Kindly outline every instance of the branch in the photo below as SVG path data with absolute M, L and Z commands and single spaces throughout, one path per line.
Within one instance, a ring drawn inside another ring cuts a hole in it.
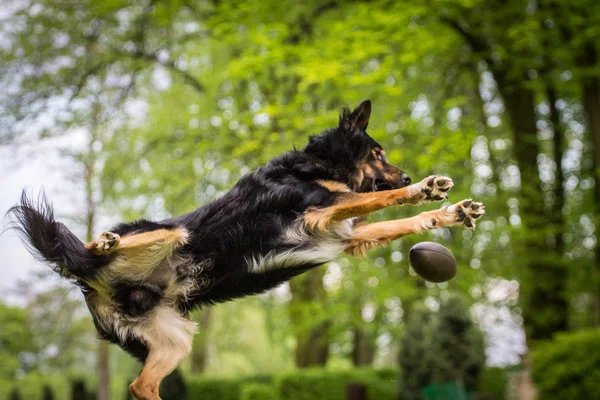
M 489 53 L 489 48 L 485 41 L 481 39 L 465 28 L 457 21 L 448 17 L 443 16 L 439 19 L 445 23 L 460 35 L 471 47 L 475 52 L 482 53 Z M 492 61 L 490 57 L 486 55 L 487 56 L 483 56 L 484 60 L 491 66 Z
M 339 4 L 335 1 L 330 1 L 324 3 L 318 7 L 313 10 L 308 17 L 300 16 L 298 23 L 300 30 L 293 34 L 288 37 L 287 42 L 290 44 L 297 44 L 300 40 L 302 34 L 309 36 L 312 34 L 313 27 L 316 19 L 327 11 L 336 7 Z
M 135 59 L 139 59 L 153 62 L 161 65 L 167 68 L 176 73 L 182 77 L 197 91 L 201 93 L 205 93 L 205 89 L 202 83 L 193 76 L 184 70 L 180 69 L 176 66 L 174 61 L 170 59 L 165 61 L 162 61 L 157 58 L 155 54 L 144 52 L 139 51 L 129 52 L 125 52 L 118 49 L 112 48 L 116 53 L 122 55 Z
M 85 85 L 89 77 L 93 75 L 99 71 L 107 62 L 103 61 L 98 63 L 90 69 L 85 72 L 77 82 L 75 90 L 71 96 L 70 95 L 69 102 L 70 102 L 76 98 L 79 94 Z

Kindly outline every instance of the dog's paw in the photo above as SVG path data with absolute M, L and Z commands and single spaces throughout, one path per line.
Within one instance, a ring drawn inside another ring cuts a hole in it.
M 435 176 L 429 176 L 420 182 L 421 188 L 421 192 L 424 201 L 442 201 L 448 199 L 448 192 L 454 185 L 452 179 L 442 176 L 441 177 Z
M 442 213 L 445 226 L 450 226 L 463 225 L 469 228 L 475 228 L 475 221 L 477 220 L 485 214 L 485 207 L 482 203 L 473 201 L 472 199 L 467 199 L 442 209 Z
M 115 251 L 118 246 L 120 242 L 120 237 L 118 234 L 110 232 L 105 232 L 100 235 L 93 242 L 89 243 L 86 247 L 88 247 L 94 254 L 99 255 L 109 254 Z

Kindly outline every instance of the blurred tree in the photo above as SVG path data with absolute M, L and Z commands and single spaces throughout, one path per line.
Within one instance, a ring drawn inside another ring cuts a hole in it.
M 165 378 L 161 385 L 161 398 L 165 400 L 188 400 L 188 393 L 186 385 L 182 375 L 179 368 L 177 368 L 169 375 Z
M 2 348 L 0 366 L 0 379 L 9 381 L 15 378 L 15 372 L 18 371 L 26 372 L 34 367 L 34 362 L 31 357 L 32 349 L 34 348 L 32 332 L 30 328 L 27 314 L 25 310 L 17 307 L 10 307 L 0 303 L 0 325 L 2 328 L 0 331 L 0 347 Z
M 399 357 L 399 361 L 401 373 L 400 395 L 399 399 L 404 400 L 417 400 L 421 399 L 420 389 L 425 386 L 431 383 L 432 367 L 432 348 L 431 321 L 433 316 L 432 312 L 422 304 L 418 304 L 412 309 L 405 327 L 405 331 L 402 337 Z
M 520 174 L 521 218 L 527 231 L 523 243 L 523 250 L 537 254 L 527 260 L 527 267 L 523 272 L 522 299 L 526 330 L 530 339 L 535 340 L 550 337 L 553 332 L 567 329 L 566 271 L 554 244 L 548 240 L 548 236 L 558 234 L 547 230 L 547 220 L 555 221 L 563 215 L 561 211 L 550 216 L 543 200 L 545 195 L 538 167 L 538 155 L 543 153 L 537 138 L 536 92 L 534 78 L 530 71 L 544 67 L 541 63 L 540 54 L 541 26 L 536 22 L 537 15 L 534 11 L 527 13 L 527 3 L 517 4 L 511 7 L 503 7 L 503 13 L 492 12 L 495 8 L 488 3 L 478 2 L 468 5 L 452 2 L 447 9 L 438 10 L 440 19 L 463 38 L 471 53 L 479 61 L 484 62 L 498 86 L 513 134 L 513 148 Z
M 331 322 L 324 316 L 328 315 L 323 311 L 325 292 L 322 283 L 324 269 L 313 269 L 302 276 L 290 281 L 290 287 L 292 294 L 292 298 L 290 302 L 290 315 L 295 328 L 297 344 L 295 353 L 296 357 L 296 365 L 301 368 L 312 366 L 325 366 L 329 355 L 328 329 Z
M 8 398 L 10 400 L 21 400 L 22 398 L 18 389 L 16 388 L 14 388 L 11 392 Z
M 198 333 L 194 336 L 191 355 L 190 354 L 191 368 L 191 372 L 194 374 L 201 374 L 206 370 L 208 358 L 208 341 L 210 322 L 212 315 L 212 308 L 205 308 L 194 313 L 193 318 L 198 324 Z
M 16 3 L 9 8 L 7 16 L 1 21 L 0 29 L 8 34 L 11 46 L 2 48 L 1 87 L 11 89 L 3 91 L 4 106 L 0 120 L 0 140 L 7 141 L 32 131 L 26 127 L 41 116 L 52 119 L 52 128 L 71 124 L 71 119 L 63 110 L 77 111 L 80 103 L 76 99 L 85 99 L 85 88 L 108 87 L 118 92 L 121 99 L 129 97 L 143 74 L 155 67 L 181 77 L 199 92 L 203 91 L 203 86 L 185 67 L 187 61 L 176 56 L 191 40 L 201 38 L 207 34 L 206 29 L 197 21 L 210 14 L 210 7 L 186 2 L 169 3 L 168 6 L 150 1 L 135 4 L 125 1 L 69 1 L 58 3 L 49 0 L 37 2 L 34 7 Z
M 85 370 L 91 367 L 89 350 L 95 341 L 95 332 L 79 293 L 70 283 L 64 282 L 60 283 L 50 270 L 36 273 L 31 273 L 27 280 L 20 281 L 17 293 L 25 302 L 24 312 L 26 313 L 33 343 L 28 346 L 32 356 L 25 358 L 32 360 L 37 370 L 66 371 L 73 369 Z
M 42 400 L 54 400 L 54 398 L 52 390 L 49 385 L 44 385 L 42 392 Z
M 476 390 L 485 362 L 485 345 L 483 335 L 479 328 L 473 321 L 466 303 L 460 296 L 452 295 L 441 304 L 430 331 L 430 358 L 433 362 L 431 367 L 432 377 L 432 382 L 442 383 L 447 382 L 454 382 L 465 387 L 469 391 Z
M 476 390 L 482 370 L 485 364 L 485 347 L 483 334 L 473 321 L 466 303 L 460 296 L 452 295 L 441 304 L 438 313 L 433 313 L 424 306 L 420 304 L 413 309 L 403 337 L 399 361 L 402 373 L 403 389 L 400 394 L 400 399 L 421 399 L 421 388 L 434 384 L 455 383 L 463 387 L 470 392 Z
M 71 382 L 71 400 L 87 400 L 88 398 L 88 394 L 86 390 L 85 380 L 77 379 Z

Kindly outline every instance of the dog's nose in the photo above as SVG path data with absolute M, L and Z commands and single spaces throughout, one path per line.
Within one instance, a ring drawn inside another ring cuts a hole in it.
M 408 174 L 402 173 L 401 178 L 404 184 L 404 185 L 408 186 L 411 182 L 411 178 L 407 175 Z

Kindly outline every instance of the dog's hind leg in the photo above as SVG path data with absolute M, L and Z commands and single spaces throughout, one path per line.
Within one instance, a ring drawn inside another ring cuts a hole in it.
M 380 222 L 361 225 L 354 227 L 352 238 L 348 242 L 348 246 L 346 252 L 355 256 L 362 256 L 368 251 L 377 247 L 385 245 L 391 241 L 410 234 L 419 233 L 429 230 L 442 227 L 463 225 L 472 229 L 475 225 L 475 221 L 485 214 L 485 207 L 480 203 L 469 200 L 464 200 L 451 206 L 444 207 L 438 210 L 424 212 L 414 217 L 398 220 Z
M 366 215 L 377 210 L 394 205 L 418 205 L 430 201 L 439 201 L 447 199 L 447 193 L 454 185 L 450 178 L 432 176 L 414 184 L 403 188 L 378 192 L 358 193 L 339 193 L 334 205 L 327 207 L 308 210 L 304 216 L 305 224 L 311 229 L 327 230 L 329 225 L 347 219 Z
M 157 267 L 161 265 L 166 259 L 173 255 L 176 250 L 187 243 L 188 239 L 188 231 L 180 227 L 170 229 L 159 229 L 147 232 L 130 234 L 121 236 L 118 245 L 112 250 L 117 256 L 113 262 L 106 268 L 117 277 L 121 279 L 130 279 L 136 281 L 145 281 Z
M 109 254 L 115 251 L 119 245 L 120 241 L 120 235 L 112 232 L 104 232 L 97 237 L 94 241 L 86 243 L 85 246 L 88 249 L 95 255 L 102 255 Z
M 139 400 L 159 400 L 159 390 L 160 382 L 176 368 L 182 359 L 186 357 L 191 350 L 192 338 L 196 331 L 196 324 L 186 319 L 171 308 L 160 306 L 153 311 L 152 317 L 135 329 L 134 335 L 141 337 L 148 347 L 149 352 L 139 376 L 130 386 L 130 392 Z

